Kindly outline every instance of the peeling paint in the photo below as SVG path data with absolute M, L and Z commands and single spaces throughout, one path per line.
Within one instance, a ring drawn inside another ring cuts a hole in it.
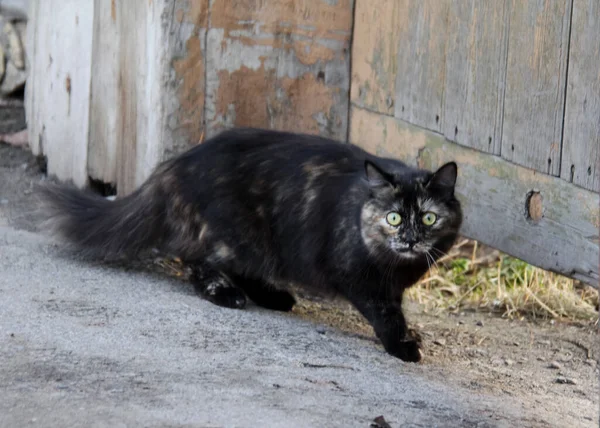
M 169 24 L 168 44 L 169 66 L 167 75 L 168 85 L 163 102 L 166 112 L 166 118 L 165 123 L 168 141 L 165 141 L 165 153 L 163 157 L 167 158 L 186 149 L 191 145 L 196 144 L 202 137 L 204 130 L 206 56 L 205 51 L 206 34 L 208 23 L 209 0 L 175 0 Z
M 238 7 L 234 10 L 215 0 L 211 9 L 211 28 L 208 33 L 207 46 L 206 118 L 208 135 L 231 126 L 257 126 L 315 133 L 345 140 L 347 129 L 349 74 L 349 46 L 352 21 L 350 0 L 343 0 L 327 3 L 317 0 L 300 3 L 289 0 L 278 0 L 266 2 L 259 0 L 239 0 L 234 2 Z M 330 13 L 333 23 L 323 18 Z

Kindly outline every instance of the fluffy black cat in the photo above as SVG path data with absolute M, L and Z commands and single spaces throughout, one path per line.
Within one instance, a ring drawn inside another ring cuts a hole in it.
M 374 156 L 355 146 L 309 135 L 254 129 L 237 129 L 225 132 L 160 165 L 146 182 L 133 194 L 111 202 L 99 196 L 64 186 L 50 186 L 43 189 L 59 232 L 81 250 L 105 258 L 132 256 L 154 247 L 178 256 L 193 269 L 192 278 L 197 292 L 215 304 L 231 308 L 244 308 L 247 296 L 260 306 L 281 311 L 290 311 L 296 300 L 286 287 L 289 282 L 316 291 L 330 291 L 345 296 L 370 322 L 388 353 L 407 361 L 418 361 L 421 357 L 419 335 L 408 329 L 401 307 L 403 292 L 420 278 L 434 261 L 449 250 L 456 238 L 462 219 L 461 207 L 454 195 L 457 167 L 455 163 L 445 164 L 434 172 L 412 168 L 398 161 Z

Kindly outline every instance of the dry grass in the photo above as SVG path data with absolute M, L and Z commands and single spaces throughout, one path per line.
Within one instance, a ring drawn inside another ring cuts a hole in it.
M 420 283 L 409 291 L 409 298 L 418 301 L 426 311 L 439 312 L 444 311 L 459 312 L 466 309 L 498 313 L 506 317 L 542 319 L 552 318 L 598 323 L 598 291 L 571 279 L 532 266 L 522 261 L 481 246 L 474 241 L 463 240 L 446 256 L 440 260 Z

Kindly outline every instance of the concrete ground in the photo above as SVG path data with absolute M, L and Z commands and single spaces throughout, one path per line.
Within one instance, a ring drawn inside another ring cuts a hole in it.
M 413 366 L 387 356 L 379 345 L 323 328 L 295 317 L 251 307 L 243 311 L 219 308 L 195 296 L 185 283 L 156 275 L 107 267 L 80 261 L 39 235 L 0 225 L 0 427 L 143 426 L 280 427 L 368 426 L 372 419 L 382 414 L 392 426 L 447 427 L 527 426 L 535 418 L 510 399 L 479 395 L 424 378 Z

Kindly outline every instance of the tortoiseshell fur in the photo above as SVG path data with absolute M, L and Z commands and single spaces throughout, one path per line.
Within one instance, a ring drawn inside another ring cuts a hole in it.
M 369 320 L 388 353 L 407 361 L 418 361 L 421 357 L 418 336 L 408 329 L 401 308 L 403 291 L 417 281 L 437 258 L 448 251 L 456 238 L 462 219 L 460 204 L 454 197 L 456 166 L 453 162 L 443 166 L 434 173 L 410 167 L 398 161 L 374 156 L 357 147 L 314 136 L 256 129 L 235 129 L 223 133 L 160 165 L 146 182 L 132 194 L 112 202 L 96 195 L 65 186 L 48 186 L 43 190 L 59 232 L 81 250 L 105 258 L 132 256 L 154 247 L 178 256 L 194 269 L 193 280 L 197 291 L 212 303 L 232 308 L 244 308 L 247 297 L 263 307 L 284 311 L 291 310 L 296 300 L 285 286 L 290 283 L 319 292 L 326 291 L 343 295 Z M 385 219 L 390 210 L 402 217 L 402 224 L 393 227 Z M 434 212 L 438 218 L 434 225 L 425 226 L 421 219 L 424 212 Z

